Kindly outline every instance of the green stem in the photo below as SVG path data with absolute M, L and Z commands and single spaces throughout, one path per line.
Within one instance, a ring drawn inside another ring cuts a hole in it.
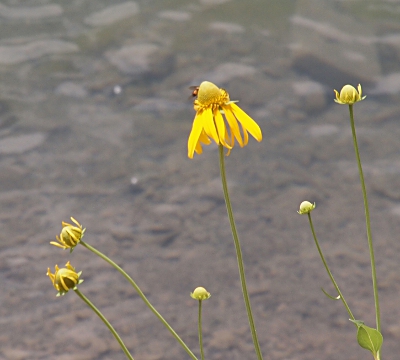
M 134 360 L 130 353 L 126 347 L 122 340 L 116 331 L 106 318 L 104 316 L 95 306 L 90 300 L 77 289 L 74 289 L 75 293 L 96 313 L 105 324 L 118 342 L 119 343 L 127 358 L 131 360 Z
M 220 143 L 219 148 L 220 171 L 224 195 L 227 211 L 232 233 L 235 246 L 242 290 L 243 295 L 246 308 L 253 341 L 258 360 L 263 360 L 262 355 L 257 335 L 253 317 L 251 307 L 249 296 L 246 283 L 245 273 L 240 244 L 233 215 L 232 208 L 229 196 L 227 185 L 225 169 L 224 158 L 224 148 Z
M 350 118 L 350 122 L 352 131 L 353 143 L 355 151 L 359 173 L 363 196 L 365 212 L 366 224 L 367 237 L 371 263 L 372 278 L 374 298 L 375 303 L 376 321 L 377 330 L 381 333 L 380 312 L 377 281 L 375 262 L 370 223 L 370 218 L 369 209 L 366 190 L 363 172 L 360 158 L 356 135 L 354 120 L 353 109 L 353 105 L 349 105 Z
M 198 360 L 196 356 L 193 353 L 169 324 L 153 306 L 146 297 L 139 287 L 129 275 L 119 266 L 109 258 L 99 251 L 90 245 L 85 242 L 81 240 L 79 243 L 100 257 L 112 266 L 122 274 L 128 281 L 133 287 L 144 302 L 175 338 L 182 347 L 188 354 L 193 360 Z
M 198 319 L 198 325 L 199 343 L 201 355 L 201 360 L 204 360 L 204 353 L 202 337 L 202 300 L 199 300 L 199 304 Z
M 352 320 L 356 320 L 352 313 L 349 307 L 334 278 L 329 268 L 321 249 L 318 241 L 316 235 L 312 221 L 311 215 L 310 211 L 307 215 L 308 215 L 308 217 L 311 229 L 315 243 L 322 261 L 329 276 L 331 280 L 345 307 L 349 315 Z

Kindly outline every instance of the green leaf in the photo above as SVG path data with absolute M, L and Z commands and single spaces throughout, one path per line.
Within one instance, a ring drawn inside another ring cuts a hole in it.
M 379 331 L 373 328 L 366 326 L 362 321 L 354 320 L 350 320 L 355 323 L 358 329 L 357 332 L 357 338 L 359 345 L 363 348 L 368 350 L 372 353 L 375 358 L 381 347 L 383 342 L 383 337 Z

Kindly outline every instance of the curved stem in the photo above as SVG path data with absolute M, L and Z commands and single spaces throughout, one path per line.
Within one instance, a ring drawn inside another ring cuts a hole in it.
M 199 300 L 198 320 L 198 325 L 199 343 L 201 356 L 201 360 L 204 360 L 204 353 L 202 337 L 202 300 Z
M 122 340 L 116 331 L 106 318 L 104 316 L 94 305 L 90 300 L 77 289 L 74 289 L 75 293 L 96 313 L 105 324 L 118 342 L 119 343 L 127 358 L 131 360 L 134 360 L 130 353 L 126 347 Z
M 156 316 L 164 325 L 193 360 L 198 360 L 196 356 L 193 353 L 169 324 L 153 306 L 146 297 L 139 287 L 129 275 L 119 266 L 117 264 L 102 253 L 90 245 L 85 242 L 81 240 L 79 243 L 100 257 L 111 265 L 123 275 L 133 287 L 144 302 Z
M 349 105 L 350 121 L 352 131 L 353 143 L 356 156 L 360 179 L 361 184 L 364 203 L 366 223 L 366 227 L 368 244 L 370 254 L 371 266 L 373 288 L 374 298 L 375 303 L 376 321 L 377 330 L 381 333 L 380 314 L 380 310 L 378 292 L 377 280 L 375 262 L 370 223 L 370 217 L 366 189 L 362 167 L 359 152 L 354 121 L 353 109 L 353 105 Z
M 352 313 L 335 280 L 329 268 L 321 249 L 318 241 L 316 235 L 312 221 L 311 217 L 311 213 L 310 212 L 306 215 L 308 215 L 308 217 L 311 229 L 315 243 L 322 261 L 328 274 L 330 278 L 346 309 L 349 315 L 352 320 L 356 320 Z
M 257 335 L 253 317 L 251 307 L 249 296 L 247 288 L 242 253 L 234 219 L 230 200 L 227 185 L 225 169 L 224 158 L 224 148 L 220 143 L 219 148 L 220 170 L 222 183 L 224 196 L 229 220 L 236 251 L 237 259 L 239 270 L 240 278 L 244 300 L 246 308 L 253 341 L 255 350 L 258 360 L 262 360 L 262 355 Z

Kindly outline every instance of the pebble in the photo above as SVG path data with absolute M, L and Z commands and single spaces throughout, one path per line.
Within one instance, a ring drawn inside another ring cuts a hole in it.
M 152 112 L 161 113 L 167 111 L 176 111 L 185 110 L 187 107 L 185 103 L 176 101 L 170 101 L 166 99 L 160 98 L 151 98 L 142 101 L 137 105 L 133 108 L 138 111 L 148 112 Z
M 321 111 L 326 107 L 327 103 L 325 88 L 322 84 L 314 81 L 302 81 L 298 82 L 293 82 L 292 87 L 302 109 L 309 113 Z
M 31 20 L 36 19 L 41 19 L 49 17 L 59 16 L 63 13 L 63 9 L 60 5 L 54 4 L 32 7 L 9 7 L 0 3 L 0 17 L 11 19 L 27 19 Z
M 385 95 L 389 94 L 392 95 L 400 93 L 400 72 L 395 72 L 397 73 L 392 73 L 385 76 L 383 76 L 379 77 L 376 83 L 374 88 L 369 91 L 370 94 L 381 95 Z
M 131 1 L 120 4 L 111 6 L 105 9 L 87 16 L 84 20 L 85 23 L 92 26 L 99 26 L 110 25 L 114 23 L 137 14 L 139 12 L 139 8 L 138 3 Z
M 77 45 L 73 43 L 59 40 L 38 40 L 26 44 L 20 45 L 6 45 L 0 46 L 0 64 L 16 64 L 24 62 L 28 60 L 32 60 L 37 59 L 43 56 L 53 54 L 59 54 L 73 52 L 77 52 L 79 49 Z
M 46 135 L 44 133 L 36 132 L 36 133 L 20 135 L 7 137 L 0 140 L 0 154 L 21 154 L 25 152 L 33 149 L 43 144 L 46 139 Z
M 292 26 L 293 41 L 291 46 L 292 52 L 292 63 L 294 68 L 304 74 L 331 87 L 337 87 L 347 83 L 355 83 L 372 84 L 381 71 L 376 45 L 376 39 L 372 28 L 366 31 L 366 27 L 356 22 L 346 14 L 338 14 L 333 5 L 318 0 L 300 1 L 295 15 L 290 18 Z
M 55 89 L 55 93 L 61 95 L 69 96 L 71 97 L 82 98 L 87 96 L 88 94 L 87 90 L 85 89 L 83 85 L 68 81 L 62 83 Z
M 209 27 L 213 30 L 222 31 L 231 34 L 245 33 L 245 28 L 242 26 L 238 24 L 225 22 L 212 22 Z
M 144 43 L 142 44 L 138 44 L 126 46 L 119 49 L 119 50 L 106 52 L 105 56 L 110 63 L 123 73 L 131 75 L 151 75 L 155 77 L 165 76 L 173 70 L 175 62 L 175 58 L 171 52 L 155 44 L 149 43 Z
M 318 137 L 331 135 L 335 134 L 339 132 L 339 130 L 338 126 L 330 124 L 325 124 L 323 125 L 316 125 L 312 126 L 308 129 L 308 133 L 313 137 Z
M 192 15 L 190 13 L 182 11 L 178 11 L 168 10 L 167 11 L 163 11 L 158 14 L 158 17 L 169 20 L 181 22 L 187 21 L 191 19 L 192 17 Z
M 244 77 L 254 75 L 257 71 L 255 67 L 243 64 L 237 63 L 233 63 L 227 62 L 229 63 L 224 63 L 218 66 L 212 71 L 203 75 L 203 77 L 194 79 L 193 83 L 201 83 L 205 79 L 215 83 L 219 86 L 222 84 L 226 83 L 235 78 L 240 77 Z
M 200 0 L 200 3 L 204 5 L 218 5 L 223 4 L 230 1 L 231 0 Z

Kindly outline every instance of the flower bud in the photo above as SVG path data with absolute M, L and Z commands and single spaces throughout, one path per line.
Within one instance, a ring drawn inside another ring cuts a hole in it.
M 362 97 L 362 89 L 360 84 L 359 83 L 357 90 L 352 86 L 350 85 L 346 85 L 341 89 L 340 93 L 336 90 L 334 90 L 334 91 L 336 95 L 336 99 L 334 99 L 334 101 L 340 104 L 346 104 L 351 105 L 355 103 L 356 102 L 363 100 L 366 96 Z
M 55 236 L 59 243 L 55 242 L 49 242 L 51 244 L 64 249 L 70 248 L 72 252 L 72 250 L 79 242 L 84 235 L 85 229 L 82 229 L 82 225 L 78 221 L 71 217 L 71 219 L 77 226 L 72 225 L 64 222 L 61 223 L 63 227 L 60 236 Z
M 315 207 L 316 206 L 315 203 L 313 204 L 308 201 L 303 201 L 300 205 L 298 213 L 301 214 L 307 214 L 311 212 Z
M 200 300 L 205 300 L 211 297 L 211 295 L 205 288 L 201 287 L 197 287 L 193 292 L 193 293 L 190 294 L 193 299 Z
M 47 273 L 47 274 L 52 282 L 54 287 L 59 293 L 59 295 L 63 295 L 71 289 L 74 289 L 77 285 L 83 281 L 79 279 L 81 273 L 77 273 L 74 268 L 70 264 L 70 262 L 67 262 L 66 267 L 61 269 L 55 264 L 55 272 L 56 273 L 52 274 L 49 267 Z

